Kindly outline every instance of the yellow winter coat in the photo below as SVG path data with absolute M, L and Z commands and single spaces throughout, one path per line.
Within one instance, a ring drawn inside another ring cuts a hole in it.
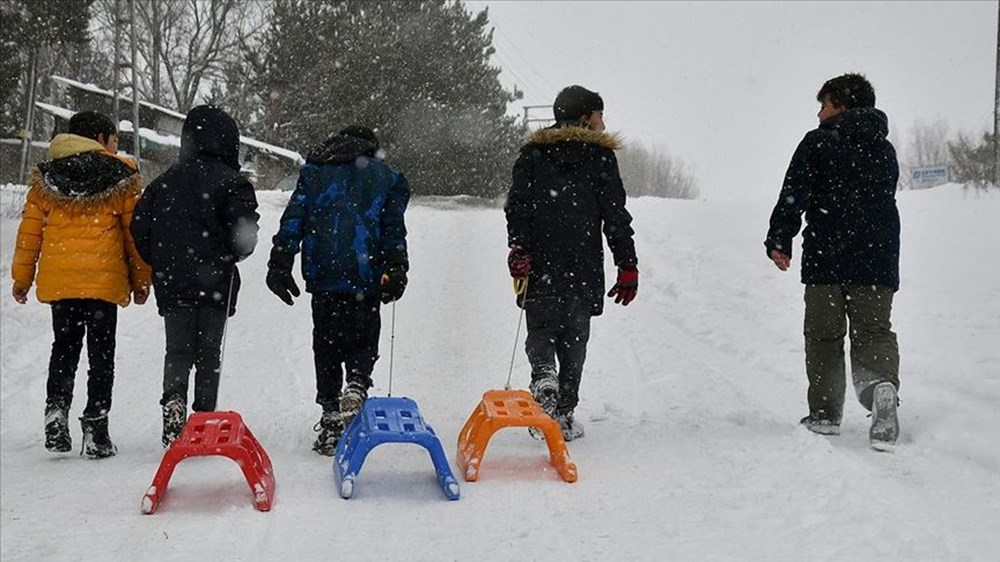
M 37 281 L 36 297 L 46 303 L 63 299 L 98 299 L 124 306 L 129 305 L 131 292 L 147 291 L 150 285 L 150 268 L 138 255 L 129 229 L 136 202 L 141 194 L 141 184 L 134 162 L 109 153 L 96 141 L 75 135 L 59 134 L 51 142 L 49 152 L 52 160 L 33 169 L 13 258 L 12 272 L 15 288 L 25 290 Z

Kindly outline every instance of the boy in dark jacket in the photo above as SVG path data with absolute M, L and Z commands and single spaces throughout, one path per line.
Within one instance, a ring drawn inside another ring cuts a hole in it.
M 35 283 L 38 301 L 51 304 L 54 338 L 49 364 L 45 416 L 45 447 L 52 452 L 67 452 L 72 448 L 68 419 L 77 368 L 85 338 L 88 358 L 87 404 L 80 419 L 83 432 L 82 454 L 94 459 L 114 456 L 118 450 L 109 437 L 108 414 L 112 403 L 117 307 L 128 306 L 131 294 L 137 304 L 144 304 L 149 294 L 150 270 L 137 253 L 128 227 L 142 187 L 134 161 L 117 155 L 117 127 L 109 116 L 86 110 L 71 116 L 68 133 L 56 135 L 48 147 L 52 160 L 42 163 L 33 171 L 17 239 L 11 271 L 14 282 L 11 295 L 20 304 L 26 303 L 29 289 Z
M 792 240 L 799 231 L 803 212 L 808 223 L 803 232 L 802 282 L 805 286 L 805 319 L 804 326 L 809 412 L 800 422 L 815 433 L 839 435 L 846 388 L 844 340 L 850 321 L 851 369 L 855 392 L 862 406 L 873 412 L 869 441 L 877 450 L 889 449 L 897 440 L 899 428 L 896 414 L 899 358 L 896 336 L 891 329 L 890 316 L 894 292 L 899 288 L 899 217 L 895 200 L 898 166 L 894 148 L 887 139 L 888 129 L 886 114 L 875 108 L 875 93 L 870 83 L 860 74 L 846 74 L 827 81 L 818 93 L 820 126 L 806 134 L 795 151 L 772 215 L 765 245 L 768 256 L 782 272 L 788 269 L 792 255 Z
M 295 255 L 302 250 L 301 269 L 307 292 L 312 293 L 313 345 L 317 389 L 316 400 L 323 410 L 316 428 L 319 432 L 313 447 L 318 454 L 332 456 L 343 431 L 360 409 L 372 384 L 371 374 L 378 355 L 380 328 L 380 304 L 400 299 L 407 283 L 408 260 L 404 214 L 410 195 L 406 177 L 390 168 L 379 157 L 379 140 L 368 127 L 351 126 L 328 139 L 310 153 L 279 223 L 268 265 L 267 286 L 289 306 L 300 292 L 291 275 Z M 345 369 L 347 386 L 341 395 Z
M 166 342 L 163 390 L 161 401 L 163 420 L 162 442 L 165 447 L 179 435 L 186 421 L 189 378 L 192 366 L 196 368 L 193 411 L 212 411 L 216 409 L 221 361 L 221 346 L 227 319 L 235 313 L 240 278 L 236 264 L 253 253 L 257 239 L 257 203 L 253 187 L 239 172 L 239 132 L 236 122 L 221 109 L 206 105 L 193 108 L 188 114 L 183 125 L 179 160 L 147 187 L 137 206 L 131 228 L 140 254 L 152 267 L 154 294 L 160 315 L 164 317 Z
M 638 282 L 637 259 L 633 239 L 632 218 L 625 207 L 626 197 L 614 151 L 621 146 L 617 138 L 604 132 L 602 98 L 596 93 L 577 85 L 561 90 L 554 103 L 555 125 L 533 132 L 513 167 L 513 179 L 505 207 L 510 251 L 508 261 L 511 276 L 528 282 L 517 303 L 525 309 L 527 325 L 526 351 L 532 368 L 530 390 L 542 409 L 559 422 L 566 441 L 583 436 L 583 425 L 574 419 L 590 327 L 590 318 L 603 312 L 604 268 L 603 230 L 618 270 L 617 282 L 607 296 L 616 298 L 616 303 L 627 305 L 636 297 Z

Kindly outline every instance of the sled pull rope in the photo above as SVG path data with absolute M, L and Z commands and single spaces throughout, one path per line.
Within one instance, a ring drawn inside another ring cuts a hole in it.
M 396 303 L 395 299 L 392 303 L 391 320 L 390 343 L 389 371 L 388 390 L 387 396 L 392 397 L 392 389 L 393 367 L 395 329 Z
M 514 288 L 515 294 L 521 296 L 522 302 L 520 309 L 513 347 L 508 375 L 504 390 L 510 390 L 511 381 L 513 369 L 519 337 L 520 328 L 524 317 L 524 304 L 526 299 L 528 284 L 528 277 L 514 279 Z
M 231 273 L 229 287 L 225 311 L 225 316 L 220 352 L 220 357 L 219 374 L 223 373 L 223 365 L 225 358 L 226 339 L 228 331 L 228 326 L 229 314 L 232 296 L 236 268 L 235 264 Z

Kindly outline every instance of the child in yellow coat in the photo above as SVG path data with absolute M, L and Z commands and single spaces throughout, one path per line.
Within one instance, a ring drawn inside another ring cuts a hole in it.
M 117 307 L 129 305 L 133 295 L 136 304 L 143 304 L 149 296 L 150 269 L 138 256 L 129 229 L 133 211 L 142 189 L 135 163 L 117 155 L 117 129 L 111 118 L 96 112 L 79 112 L 70 119 L 69 133 L 56 135 L 49 147 L 50 160 L 34 168 L 12 259 L 13 298 L 23 305 L 34 282 L 38 301 L 51 304 L 54 336 L 48 371 L 45 423 L 46 448 L 55 452 L 68 452 L 72 446 L 68 423 L 76 370 L 86 335 L 89 366 L 87 404 L 80 419 L 83 432 L 82 454 L 94 459 L 112 456 L 118 451 L 108 435 L 108 420 L 113 386 Z

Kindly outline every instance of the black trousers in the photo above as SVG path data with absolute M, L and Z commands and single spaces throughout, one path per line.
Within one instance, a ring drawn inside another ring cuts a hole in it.
M 377 358 L 381 323 L 379 299 L 375 296 L 360 298 L 353 294 L 327 293 L 314 293 L 312 297 L 313 345 L 317 390 L 316 401 L 326 411 L 338 411 L 345 370 L 348 384 L 368 390 L 372 385 L 371 375 Z
M 527 331 L 525 347 L 532 370 L 532 380 L 549 377 L 557 377 L 559 385 L 557 413 L 563 413 L 573 410 L 579 402 L 579 390 L 590 332 L 591 305 L 583 299 L 574 296 L 529 298 L 525 304 Z
M 164 317 L 165 324 L 166 348 L 164 367 L 163 394 L 160 404 L 164 405 L 173 398 L 181 398 L 187 403 L 191 367 L 195 366 L 195 384 L 192 411 L 212 411 L 216 410 L 220 372 L 222 340 L 227 318 L 226 310 L 221 307 L 199 305 L 179 307 L 167 311 Z
M 95 417 L 106 414 L 111 408 L 114 372 L 117 314 L 117 305 L 97 299 L 66 299 L 53 302 L 51 306 L 54 336 L 47 380 L 47 405 L 58 405 L 68 410 L 72 402 L 76 371 L 86 336 L 89 367 L 87 388 L 88 394 L 87 404 L 82 415 L 86 417 Z

